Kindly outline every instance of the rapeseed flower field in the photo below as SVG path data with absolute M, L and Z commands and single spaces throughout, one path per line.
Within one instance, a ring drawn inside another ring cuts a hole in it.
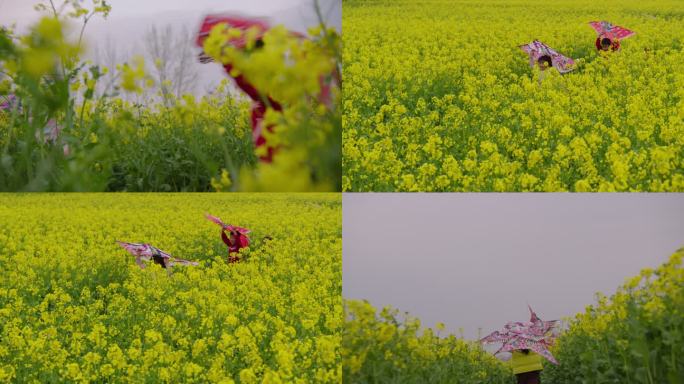
M 611 298 L 597 292 L 597 302 L 572 318 L 566 319 L 553 344 L 552 351 L 559 365 L 545 361 L 541 377 L 543 382 L 566 384 L 582 382 L 647 384 L 654 383 L 679 384 L 684 373 L 684 364 L 680 357 L 684 347 L 684 319 L 681 315 L 684 304 L 684 248 L 672 254 L 668 261 L 655 269 L 644 269 L 638 276 L 628 278 Z M 444 329 L 444 324 L 438 324 L 435 329 L 421 327 L 420 320 L 407 314 L 402 315 L 395 309 L 386 307 L 378 311 L 366 301 L 346 300 L 345 304 L 346 320 L 342 336 L 343 382 L 348 383 L 454 383 L 514 383 L 515 379 L 509 363 L 503 362 L 484 350 L 477 341 L 467 341 L 452 335 L 439 335 Z
M 345 307 L 347 319 L 344 328 L 342 342 L 343 370 L 343 383 L 469 383 L 506 384 L 514 382 L 513 372 L 509 367 L 487 352 L 476 342 L 462 340 L 453 335 L 439 335 L 444 328 L 442 324 L 438 324 L 436 330 L 429 328 L 422 329 L 420 320 L 408 315 L 400 316 L 398 310 L 386 307 L 378 311 L 366 301 L 346 300 Z
M 473 1 L 345 0 L 343 16 L 344 34 L 343 191 L 684 191 L 684 39 L 682 3 L 674 0 L 652 1 L 596 1 L 550 2 L 538 0 Z M 554 68 L 545 71 L 530 67 L 528 57 L 518 47 L 537 39 L 575 61 L 574 70 L 562 75 Z M 617 52 L 599 52 L 595 46 L 596 33 L 588 22 L 606 20 L 634 31 Z
M 670 256 L 669 261 L 655 269 L 644 269 L 639 275 L 629 279 L 610 297 L 598 294 L 596 304 L 588 306 L 585 312 L 577 314 L 570 322 L 569 328 L 558 340 L 554 352 L 559 361 L 560 365 L 547 364 L 543 372 L 543 381 L 562 384 L 586 381 L 597 382 L 665 383 L 672 384 L 681 383 L 684 376 L 684 362 L 681 357 L 684 350 L 684 270 L 682 266 L 684 248 Z
M 195 383 L 340 383 L 342 370 L 340 348 L 343 317 L 341 293 L 341 196 L 330 194 L 116 194 L 6 194 L 0 197 L 0 352 L 0 382 L 136 383 L 140 382 Z M 148 242 L 173 256 L 198 262 L 198 266 L 175 266 L 170 275 L 158 265 L 149 262 L 143 270 L 136 265 L 135 259 L 114 241 Z M 212 212 L 230 224 L 250 228 L 250 246 L 240 250 L 240 262 L 229 264 L 227 248 L 221 240 L 219 227 L 205 218 L 205 212 Z

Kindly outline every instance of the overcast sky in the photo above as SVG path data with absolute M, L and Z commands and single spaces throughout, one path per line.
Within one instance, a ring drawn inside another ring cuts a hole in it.
M 203 17 L 210 13 L 238 13 L 248 16 L 267 17 L 272 24 L 283 24 L 292 30 L 306 32 L 307 28 L 318 23 L 312 0 L 187 0 L 109 0 L 112 10 L 106 21 L 100 17 L 94 18 L 89 23 L 85 33 L 87 50 L 85 57 L 95 60 L 94 51 L 110 39 L 124 57 L 142 53 L 141 38 L 152 25 L 162 26 L 171 25 L 177 28 L 186 27 L 191 31 L 198 30 Z M 33 6 L 42 1 L 30 0 L 0 0 L 0 25 L 16 24 L 18 33 L 25 31 L 41 14 L 33 10 Z M 320 7 L 327 24 L 341 30 L 341 0 L 319 0 Z M 221 80 L 225 75 L 219 65 L 198 66 L 201 70 L 199 89 L 204 88 Z M 91 0 L 84 0 L 83 5 L 91 6 Z M 56 4 L 62 4 L 62 0 L 56 0 Z
M 684 244 L 684 194 L 376 194 L 346 193 L 343 197 L 343 293 L 346 298 L 367 299 L 377 307 L 391 305 L 421 318 L 423 325 L 432 327 L 438 322 L 444 322 L 450 332 L 457 332 L 461 326 L 467 339 L 478 338 L 478 328 L 482 327 L 482 336 L 501 327 L 508 321 L 525 321 L 529 319 L 527 304 L 531 305 L 542 319 L 550 320 L 572 315 L 594 302 L 594 293 L 598 291 L 610 294 L 628 277 L 638 274 L 642 268 L 658 266 Z
M 290 27 L 305 31 L 307 25 L 317 24 L 313 6 L 314 0 L 258 0 L 252 1 L 234 0 L 110 0 L 107 2 L 113 7 L 108 19 L 114 23 L 123 22 L 127 20 L 143 21 L 147 23 L 156 23 L 158 18 L 163 21 L 168 18 L 193 20 L 198 24 L 202 17 L 208 13 L 225 12 L 238 12 L 246 15 L 261 16 L 269 16 L 273 22 L 289 24 Z M 35 4 L 48 1 L 32 0 L 0 0 L 0 24 L 6 24 L 17 23 L 19 27 L 24 27 L 34 21 L 39 15 L 33 8 Z M 318 0 L 327 22 L 337 27 L 341 27 L 341 0 Z M 105 21 L 99 20 L 93 20 L 93 25 L 101 25 Z M 88 7 L 92 4 L 89 0 L 84 0 L 83 4 Z M 62 0 L 55 0 L 55 4 L 61 4 Z

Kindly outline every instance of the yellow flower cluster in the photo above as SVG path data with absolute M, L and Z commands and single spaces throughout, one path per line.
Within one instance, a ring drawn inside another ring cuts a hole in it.
M 204 195 L 174 194 L 114 195 L 100 194 L 59 194 L 55 195 L 4 195 L 0 200 L 0 354 L 0 382 L 219 383 L 337 383 L 341 381 L 340 348 L 343 313 L 341 295 L 341 196 L 330 194 L 212 194 Z M 174 267 L 171 277 L 154 263 L 141 270 L 135 265 L 134 258 L 118 246 L 114 240 L 148 242 L 176 256 L 200 262 L 198 267 Z M 226 263 L 227 252 L 216 225 L 203 218 L 207 211 L 252 230 L 250 247 L 242 250 L 243 261 L 234 265 Z
M 585 312 L 577 314 L 571 322 L 568 330 L 561 334 L 553 352 L 562 364 L 555 366 L 550 364 L 545 367 L 543 380 L 560 384 L 586 381 L 597 382 L 616 382 L 653 383 L 657 382 L 678 383 L 684 375 L 684 363 L 677 358 L 684 347 L 684 317 L 681 312 L 684 305 L 684 248 L 670 256 L 670 260 L 655 270 L 645 269 L 637 276 L 626 281 L 611 298 L 598 294 L 596 305 L 588 306 Z
M 679 0 L 665 0 L 654 4 L 635 0 L 602 2 L 599 10 L 594 0 L 557 3 L 535 0 L 513 0 L 500 7 L 476 1 L 349 0 L 345 2 L 343 15 L 344 41 L 343 191 L 684 191 L 684 54 L 679 43 L 684 37 Z M 529 67 L 528 56 L 517 47 L 536 38 L 577 61 L 577 68 L 564 76 L 552 69 L 543 72 Z M 587 23 L 599 17 L 635 30 L 637 35 L 623 41 L 620 52 L 599 54 L 594 45 L 595 32 Z
M 22 41 L 24 48 L 20 53 L 21 60 L 18 64 L 24 67 L 27 73 L 34 78 L 38 78 L 52 71 L 58 64 L 74 60 L 78 54 L 78 47 L 68 43 L 65 39 L 63 25 L 55 18 L 44 17 L 32 29 L 31 33 L 22 37 Z M 10 70 L 12 70 L 15 63 L 9 62 Z
M 510 368 L 482 349 L 479 343 L 465 341 L 452 335 L 440 336 L 439 332 L 444 328 L 443 324 L 437 324 L 438 333 L 429 328 L 421 329 L 420 320 L 407 315 L 404 319 L 399 319 L 397 310 L 387 307 L 378 312 L 366 301 L 346 300 L 345 305 L 346 318 L 342 339 L 343 383 L 461 383 L 508 384 L 514 379 Z
M 146 76 L 145 69 L 145 62 L 143 56 L 137 56 L 133 59 L 134 63 L 134 67 L 126 63 L 117 68 L 122 74 L 121 87 L 125 90 L 131 92 L 141 93 L 143 89 L 143 81 L 150 79 Z

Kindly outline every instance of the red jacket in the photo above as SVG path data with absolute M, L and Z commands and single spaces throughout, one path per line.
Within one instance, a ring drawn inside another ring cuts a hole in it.
M 611 49 L 612 51 L 616 51 L 620 49 L 620 43 L 618 39 L 611 39 Z M 596 48 L 600 51 L 604 49 L 602 49 L 601 41 L 604 37 L 600 36 L 596 38 L 595 44 Z
M 237 232 L 237 237 L 233 243 L 227 235 L 225 231 L 222 231 L 221 236 L 222 240 L 228 247 L 229 253 L 237 253 L 242 248 L 246 248 L 249 244 L 249 238 L 245 235 L 241 233 Z
M 282 106 L 276 101 L 269 97 L 266 100 L 255 87 L 245 79 L 244 75 L 231 76 L 232 65 L 227 63 L 224 67 L 226 73 L 234 79 L 236 85 L 253 100 L 251 115 L 251 124 L 254 144 L 257 148 L 266 144 L 266 140 L 263 134 L 263 127 L 261 123 L 267 110 L 267 107 L 264 101 L 267 100 L 273 110 L 282 111 Z M 267 145 L 267 154 L 260 157 L 261 161 L 271 163 L 275 149 Z M 266 129 L 272 133 L 273 126 L 267 126 Z

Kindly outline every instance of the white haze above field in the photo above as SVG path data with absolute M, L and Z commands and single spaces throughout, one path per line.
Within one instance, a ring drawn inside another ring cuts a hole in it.
M 684 244 L 684 194 L 370 194 L 348 193 L 343 195 L 343 296 L 349 299 L 367 299 L 376 307 L 390 305 L 420 318 L 423 325 L 432 327 L 438 322 L 444 322 L 448 331 L 458 334 L 461 327 L 465 338 L 478 338 L 478 328 L 482 328 L 482 336 L 501 327 L 508 321 L 528 321 L 528 302 L 542 319 L 556 319 L 575 314 L 594 302 L 594 293 L 599 291 L 609 295 L 628 277 L 638 274 L 642 268 L 658 266 Z
M 204 16 L 211 13 L 234 13 L 250 16 L 268 18 L 272 24 L 283 24 L 293 31 L 306 32 L 307 28 L 318 24 L 318 19 L 315 12 L 313 0 L 259 0 L 255 1 L 233 0 L 111 0 L 112 11 L 106 20 L 98 16 L 93 18 L 89 23 L 86 30 L 86 57 L 100 64 L 111 65 L 105 58 L 114 56 L 120 61 L 129 60 L 132 56 L 144 54 L 143 35 L 154 25 L 161 29 L 169 25 L 178 32 L 185 28 L 193 40 L 196 32 Z M 16 24 L 17 32 L 25 32 L 27 28 L 39 18 L 41 14 L 33 10 L 33 6 L 40 1 L 24 0 L 0 0 L 0 25 Z M 193 67 L 199 71 L 199 78 L 194 90 L 194 94 L 203 94 L 226 76 L 219 64 L 200 65 L 193 57 Z M 341 31 L 341 0 L 319 0 L 320 7 L 327 24 Z M 90 6 L 90 0 L 84 0 L 84 6 Z M 56 0 L 55 4 L 61 4 L 61 0 Z M 74 30 L 81 27 L 74 25 Z

